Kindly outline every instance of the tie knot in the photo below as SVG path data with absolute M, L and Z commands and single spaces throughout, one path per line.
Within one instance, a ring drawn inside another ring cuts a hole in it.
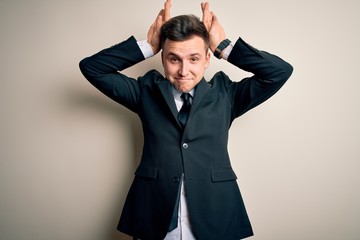
M 183 93 L 182 92 L 181 97 L 185 103 L 185 101 L 186 101 L 190 101 L 189 100 L 191 96 L 189 93 Z

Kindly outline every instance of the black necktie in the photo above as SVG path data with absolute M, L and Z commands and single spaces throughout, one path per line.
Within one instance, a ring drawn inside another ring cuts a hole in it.
M 184 128 L 188 119 L 189 114 L 191 106 L 190 99 L 191 95 L 188 93 L 182 93 L 181 97 L 183 100 L 183 105 L 178 114 L 178 120 L 182 127 Z

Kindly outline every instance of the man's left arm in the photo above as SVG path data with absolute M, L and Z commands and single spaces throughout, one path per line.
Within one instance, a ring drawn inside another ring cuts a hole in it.
M 293 71 L 293 67 L 288 63 L 279 57 L 275 55 L 255 48 L 246 43 L 243 39 L 239 38 L 232 48 L 227 58 L 227 61 L 243 70 L 253 73 L 253 77 L 245 78 L 239 82 L 225 81 L 231 100 L 232 98 L 234 113 L 234 117 L 237 117 L 265 101 L 277 92 L 285 83 L 289 78 Z
M 247 111 L 263 102 L 277 92 L 290 76 L 293 70 L 291 65 L 275 55 L 254 48 L 239 38 L 234 45 L 230 44 L 226 37 L 225 31 L 219 22 L 214 12 L 209 11 L 209 3 L 201 3 L 203 15 L 203 21 L 209 33 L 210 41 L 210 49 L 217 58 L 223 58 L 243 70 L 253 73 L 254 75 L 239 82 L 233 82 L 223 73 L 224 81 L 233 104 L 234 118 L 239 116 Z

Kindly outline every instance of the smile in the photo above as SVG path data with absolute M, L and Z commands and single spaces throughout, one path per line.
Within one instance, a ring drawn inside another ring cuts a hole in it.
M 177 81 L 189 81 L 193 79 L 183 78 L 176 78 Z

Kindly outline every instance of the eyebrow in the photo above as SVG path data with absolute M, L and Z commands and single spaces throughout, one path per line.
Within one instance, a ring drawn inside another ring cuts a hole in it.
M 192 54 L 191 54 L 188 56 L 185 57 L 194 57 L 195 56 L 199 57 L 203 56 L 199 53 L 194 53 Z M 168 56 L 174 56 L 181 59 L 181 57 L 175 53 L 171 52 L 170 53 L 169 51 Z

